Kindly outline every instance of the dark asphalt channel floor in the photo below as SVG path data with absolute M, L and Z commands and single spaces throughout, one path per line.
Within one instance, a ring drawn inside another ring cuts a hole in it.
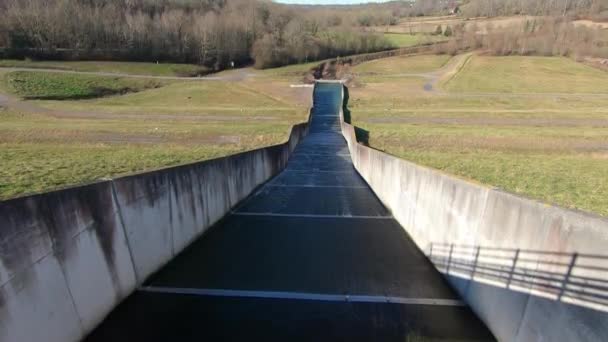
M 464 305 L 354 169 L 347 146 L 339 128 L 340 84 L 321 84 L 316 87 L 310 134 L 298 145 L 285 170 L 247 199 L 230 214 L 149 280 L 123 303 L 88 337 L 87 341 L 425 341 L 431 340 L 486 341 L 495 339 L 479 319 Z

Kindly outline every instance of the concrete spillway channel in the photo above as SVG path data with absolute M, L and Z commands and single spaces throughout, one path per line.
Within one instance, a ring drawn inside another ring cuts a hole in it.
M 137 341 L 296 340 L 319 341 L 347 340 L 416 341 L 429 339 L 472 340 L 494 340 L 493 336 L 469 309 L 463 304 L 353 168 L 347 145 L 340 132 L 339 112 L 341 84 L 321 84 L 316 87 L 310 133 L 297 147 L 285 170 L 247 199 L 230 214 L 154 276 L 124 302 L 88 337 L 89 341 Z

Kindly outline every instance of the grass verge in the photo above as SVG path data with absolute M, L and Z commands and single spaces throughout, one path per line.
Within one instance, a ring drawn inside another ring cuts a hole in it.
M 108 113 L 168 114 L 191 115 L 234 116 L 244 117 L 255 116 L 268 118 L 287 115 L 302 116 L 305 108 L 297 108 L 294 103 L 269 93 L 266 89 L 272 87 L 272 83 L 258 87 L 254 86 L 248 86 L 244 83 L 217 81 L 191 81 L 172 83 L 157 89 L 149 89 L 145 91 L 118 96 L 78 101 L 36 101 L 37 105 L 47 108 L 60 111 Z M 290 91 L 289 84 L 280 86 L 281 90 L 286 93 Z
M 440 68 L 448 62 L 450 57 L 446 55 L 419 55 L 417 56 L 402 56 L 380 59 L 360 64 L 352 68 L 355 73 L 361 76 L 370 75 L 377 75 L 392 76 L 402 74 L 415 74 L 432 72 Z
M 367 63 L 357 66 L 365 72 L 360 78 L 371 80 L 363 86 L 350 89 L 350 108 L 354 124 L 360 127 L 360 136 L 366 136 L 370 146 L 405 159 L 471 180 L 550 203 L 608 216 L 608 184 L 606 174 L 608 167 L 608 89 L 604 85 L 607 74 L 563 58 L 497 57 L 474 56 L 459 73 L 447 83 L 443 91 L 423 91 L 422 84 L 427 81 L 421 77 L 385 77 L 395 75 L 412 65 L 414 70 L 428 62 L 421 57 L 406 57 L 397 63 L 386 60 L 378 65 Z M 440 80 L 443 73 L 450 73 L 450 66 L 459 64 L 449 62 L 443 68 L 427 64 L 422 70 L 433 71 Z
M 162 82 L 155 80 L 148 80 L 74 74 L 17 71 L 8 73 L 4 76 L 7 89 L 17 95 L 25 99 L 65 100 L 74 99 L 83 99 L 101 97 L 110 95 L 121 94 L 140 91 L 145 89 L 158 88 L 162 86 Z
M 271 121 L 250 120 L 246 118 L 230 121 L 215 121 L 196 117 L 182 118 L 128 118 L 116 117 L 111 119 L 90 117 L 78 118 L 64 118 L 41 114 L 28 114 L 11 111 L 0 111 L 0 159 L 2 163 L 0 170 L 0 200 L 28 193 L 50 190 L 68 185 L 89 182 L 102 178 L 133 172 L 208 159 L 280 143 L 287 139 L 289 130 L 296 120 L 277 118 Z
M 29 68 L 52 69 L 89 72 L 99 72 L 138 75 L 161 76 L 170 76 L 187 77 L 203 75 L 210 72 L 206 67 L 189 64 L 154 63 L 134 62 L 85 61 L 43 61 L 21 60 L 9 60 L 0 60 L 0 67 L 15 68 Z
M 173 165 L 227 155 L 240 150 L 230 146 L 209 145 L 192 147 L 173 145 L 147 146 L 130 145 L 77 144 L 0 144 L 0 157 L 4 165 L 0 170 L 0 200 L 29 193 L 49 190 L 59 188 L 67 185 L 88 182 L 120 174 Z
M 452 92 L 465 93 L 475 93 L 480 92 L 493 93 L 608 93 L 608 73 L 593 68 L 564 57 L 530 57 L 508 56 L 504 57 L 482 56 L 473 56 L 460 72 L 444 85 L 445 89 Z
M 445 41 L 447 38 L 425 34 L 416 34 L 394 33 L 384 33 L 383 35 L 393 46 L 398 47 L 410 47 L 423 44 L 435 43 L 436 42 Z

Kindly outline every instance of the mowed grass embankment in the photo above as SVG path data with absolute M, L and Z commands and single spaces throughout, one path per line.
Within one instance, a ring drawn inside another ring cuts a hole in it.
M 194 117 L 190 118 L 162 119 L 143 116 L 139 118 L 76 118 L 72 117 L 58 118 L 48 115 L 20 113 L 0 110 L 0 158 L 2 165 L 0 172 L 0 198 L 4 199 L 27 193 L 42 191 L 128 173 L 208 159 L 275 144 L 285 141 L 292 123 L 288 120 L 263 121 L 247 120 L 218 121 Z
M 458 73 L 444 85 L 445 89 L 451 92 L 466 93 L 473 93 L 477 92 L 488 93 L 562 93 L 567 94 L 586 93 L 595 93 L 604 94 L 608 93 L 608 85 L 606 73 L 581 63 L 576 63 L 566 57 L 529 57 L 507 56 L 503 57 L 483 56 L 475 56 L 464 65 L 462 70 Z
M 449 16 L 440 16 L 434 17 L 430 16 L 402 18 L 396 25 L 371 27 L 370 29 L 377 32 L 382 32 L 408 34 L 432 34 L 436 32 L 438 26 L 441 26 L 444 31 L 448 26 L 453 29 L 460 24 L 466 27 L 476 27 L 478 31 L 483 32 L 491 27 L 496 29 L 509 27 L 515 24 L 521 24 L 539 17 L 527 16 L 488 17 L 468 18 L 457 15 L 451 15 Z
M 437 42 L 444 41 L 448 38 L 440 36 L 425 34 L 418 34 L 396 33 L 384 33 L 383 35 L 393 46 L 398 47 L 410 47 L 425 44 L 435 43 Z
M 289 87 L 292 83 L 300 83 L 312 64 L 293 67 L 272 69 L 260 72 L 247 69 L 226 71 L 215 75 L 229 80 L 224 81 L 202 79 L 188 81 L 83 75 L 39 72 L 7 72 L 4 77 L 6 88 L 12 93 L 25 99 L 36 100 L 27 102 L 48 110 L 71 112 L 121 113 L 200 115 L 260 116 L 271 117 L 276 113 L 281 116 L 286 114 L 300 117 L 305 115 L 310 102 L 308 96 L 302 97 L 303 90 Z M 24 82 L 13 79 L 25 78 Z M 119 94 L 124 96 L 106 96 Z
M 208 159 L 285 142 L 292 125 L 305 121 L 310 90 L 285 87 L 272 83 L 281 81 L 288 84 L 289 80 L 270 80 L 263 88 L 242 82 L 202 81 L 171 82 L 161 88 L 143 89 L 139 92 L 85 100 L 20 100 L 28 109 L 0 109 L 0 158 L 2 165 L 0 172 L 0 200 L 29 193 L 49 190 L 124 174 Z M 289 100 L 298 98 L 304 99 L 300 104 Z M 71 89 L 73 83 L 65 88 Z
M 412 57 L 410 67 L 407 62 L 394 63 L 378 66 L 379 61 L 357 67 L 367 72 L 372 66 L 376 73 L 359 75 L 358 79 L 362 86 L 350 89 L 350 107 L 353 123 L 364 130 L 360 134 L 373 147 L 402 158 L 477 182 L 566 207 L 608 215 L 608 87 L 608 74 L 564 58 L 512 57 L 490 57 L 473 55 L 463 67 L 462 62 L 468 60 L 459 56 L 437 68 L 436 88 L 431 91 L 423 89 L 429 78 L 397 75 L 407 73 L 422 63 L 423 56 Z M 432 65 L 435 56 L 429 56 L 428 64 Z
M 49 109 L 68 112 L 76 112 L 85 111 L 101 113 L 129 113 L 152 114 L 207 115 L 215 116 L 222 115 L 245 117 L 261 116 L 265 117 L 284 116 L 282 115 L 300 116 L 305 109 L 303 105 L 299 108 L 294 104 L 266 92 L 258 87 L 249 86 L 244 82 L 202 81 L 188 81 L 171 83 L 161 88 L 117 96 L 100 98 L 81 101 L 34 101 L 36 105 Z M 287 84 L 285 90 L 290 89 Z
M 435 71 L 444 66 L 450 59 L 450 57 L 446 55 L 419 55 L 415 56 L 402 56 L 379 59 L 363 63 L 355 66 L 351 69 L 359 76 L 364 76 L 375 75 L 388 77 L 393 76 L 415 74 L 427 73 Z
M 190 64 L 155 63 L 135 62 L 90 61 L 36 61 L 28 60 L 0 59 L 0 68 L 26 68 L 67 70 L 71 71 L 111 73 L 135 75 L 163 76 L 172 77 L 189 77 L 203 75 L 209 73 L 208 68 L 202 66 Z
M 87 75 L 41 72 L 17 71 L 4 74 L 5 89 L 14 94 L 25 99 L 38 99 L 57 100 L 80 99 L 93 98 L 126 93 L 137 92 L 147 89 L 158 88 L 167 83 L 156 80 Z

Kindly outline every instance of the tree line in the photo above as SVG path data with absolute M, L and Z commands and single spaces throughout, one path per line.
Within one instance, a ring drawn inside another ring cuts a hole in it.
M 358 29 L 363 11 L 348 13 L 343 9 L 302 8 L 255 0 L 0 0 L 0 45 L 8 56 L 59 59 L 120 59 L 144 61 L 165 61 L 195 63 L 215 69 L 223 69 L 233 64 L 238 66 L 254 62 L 259 67 L 277 66 L 295 62 L 305 62 L 343 55 L 378 51 L 391 48 L 390 43 L 380 35 Z
M 581 17 L 596 19 L 608 18 L 608 0 L 435 0 L 395 1 L 386 3 L 349 6 L 303 6 L 283 5 L 265 0 L 0 0 L 0 52 L 9 57 L 25 57 L 49 59 L 89 59 L 178 62 L 199 64 L 215 70 L 255 63 L 256 67 L 265 68 L 355 54 L 381 51 L 392 48 L 388 40 L 364 27 L 397 24 L 401 17 L 447 14 L 459 5 L 464 17 L 511 15 L 536 15 L 569 18 Z M 605 47 L 601 41 L 603 35 L 597 30 L 575 27 L 562 20 L 547 22 L 537 21 L 525 28 L 515 27 L 504 30 L 493 30 L 484 36 L 471 27 L 448 27 L 441 34 L 458 37 L 452 44 L 452 51 L 476 37 L 474 45 L 482 45 L 497 53 L 528 53 L 547 54 L 551 44 L 553 50 L 562 50 L 557 44 L 567 44 L 568 55 L 578 51 L 591 51 L 593 55 L 604 55 Z
M 443 53 L 455 54 L 461 51 L 480 49 L 491 55 L 527 55 L 550 56 L 564 56 L 579 59 L 589 57 L 608 58 L 608 30 L 593 26 L 578 25 L 569 18 L 559 17 L 538 17 L 520 22 L 515 22 L 507 26 L 497 27 L 490 26 L 480 27 L 475 24 L 467 25 L 458 25 L 454 27 L 454 39 L 443 45 L 438 45 L 436 52 Z
M 487 17 L 517 15 L 565 16 L 580 16 L 598 20 L 608 20 L 608 0 L 465 0 L 461 8 L 464 15 L 468 17 Z

